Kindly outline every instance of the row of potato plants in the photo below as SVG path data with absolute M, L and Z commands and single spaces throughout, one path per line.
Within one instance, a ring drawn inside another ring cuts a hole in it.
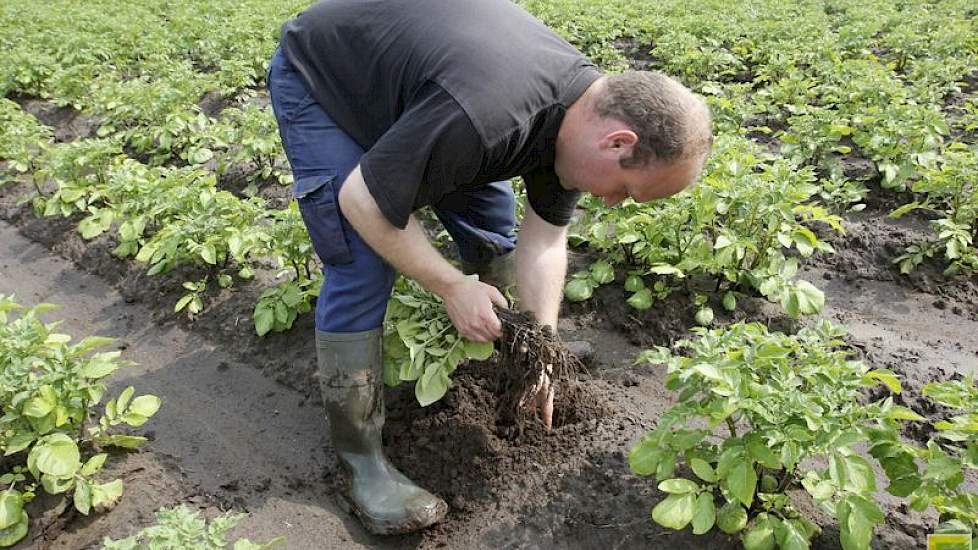
M 131 364 L 121 359 L 119 351 L 93 352 L 112 343 L 112 338 L 91 336 L 71 345 L 71 335 L 57 332 L 58 322 L 44 323 L 39 316 L 55 308 L 47 303 L 24 308 L 11 297 L 0 294 L 0 454 L 0 547 L 12 546 L 27 535 L 31 521 L 25 508 L 41 491 L 69 499 L 74 509 L 84 515 L 112 506 L 123 493 L 123 480 L 99 481 L 98 476 L 110 455 L 103 450 L 111 447 L 134 449 L 147 439 L 121 431 L 124 426 L 140 427 L 159 410 L 161 399 L 152 395 L 135 396 L 131 385 L 114 398 L 105 400 L 101 413 L 97 411 L 105 396 L 107 379 L 112 373 Z
M 844 161 L 859 157 L 872 162 L 874 169 L 858 177 L 877 181 L 884 187 L 902 192 L 919 180 L 925 180 L 948 148 L 949 122 L 947 103 L 963 89 L 962 78 L 972 77 L 978 56 L 978 24 L 968 1 L 917 4 L 870 1 L 855 5 L 835 1 L 815 0 L 787 5 L 766 2 L 729 5 L 710 0 L 696 3 L 702 9 L 690 10 L 685 2 L 628 4 L 613 2 L 575 2 L 573 8 L 565 0 L 527 0 L 523 3 L 569 40 L 613 68 L 625 68 L 628 54 L 644 66 L 679 76 L 710 100 L 718 133 L 750 134 L 775 145 L 781 155 L 798 165 L 816 167 L 820 185 L 842 203 L 824 203 L 829 207 L 848 205 L 867 193 L 863 182 L 844 178 Z M 962 272 L 962 264 L 951 250 L 949 274 Z M 938 227 L 939 241 L 947 241 L 947 228 Z M 959 126 L 966 129 L 969 118 L 963 116 Z
M 875 494 L 880 482 L 870 458 L 874 459 L 887 476 L 886 492 L 906 499 L 912 511 L 936 510 L 942 522 L 937 531 L 971 533 L 978 527 L 978 495 L 963 488 L 964 472 L 978 467 L 978 392 L 974 379 L 928 384 L 922 392 L 934 401 L 962 413 L 934 424 L 939 435 L 920 448 L 899 439 L 901 424 L 928 420 L 908 408 L 895 404 L 891 395 L 872 400 L 868 391 L 882 384 L 894 395 L 902 391 L 898 376 L 886 369 L 868 369 L 844 344 L 845 329 L 824 321 L 791 335 L 772 333 L 759 323 L 738 323 L 722 329 L 693 329 L 698 338 L 680 341 L 671 349 L 659 347 L 642 353 L 636 362 L 667 365 L 666 387 L 677 394 L 677 402 L 630 452 L 630 467 L 638 475 L 656 477 L 659 490 L 668 495 L 652 509 L 652 521 L 679 531 L 690 525 L 694 534 L 704 534 L 715 528 L 738 537 L 746 550 L 808 550 L 820 528 L 798 508 L 790 490 L 801 489 L 839 524 L 841 546 L 847 550 L 870 549 L 875 527 L 883 523 L 886 517 Z
M 275 134 L 275 121 L 270 109 L 254 103 L 257 89 L 263 84 L 269 56 L 276 45 L 273 21 L 282 20 L 302 6 L 299 2 L 286 5 L 225 3 L 202 10 L 186 2 L 156 6 L 135 5 L 106 9 L 105 2 L 55 6 L 13 2 L 0 9 L 0 21 L 34 20 L 40 23 L 28 29 L 12 24 L 0 32 L 0 44 L 7 46 L 13 61 L 0 72 L 0 90 L 3 94 L 45 98 L 60 106 L 69 106 L 97 119 L 99 137 L 120 136 L 130 152 L 156 165 L 175 161 L 199 165 L 214 159 L 212 169 L 220 174 L 233 165 L 252 165 L 250 179 L 286 179 L 284 156 Z M 218 120 L 207 114 L 199 104 L 207 96 L 231 105 Z M 85 20 L 88 25 L 67 37 L 58 30 L 64 21 Z M 263 19 L 271 10 L 282 11 L 277 18 Z M 227 23 L 215 29 L 214 20 L 219 17 Z M 135 20 L 141 30 L 134 34 Z M 147 27 L 156 18 L 159 24 Z

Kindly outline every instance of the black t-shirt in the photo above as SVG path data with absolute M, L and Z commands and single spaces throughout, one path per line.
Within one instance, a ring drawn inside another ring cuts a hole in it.
M 553 170 L 556 135 L 566 110 L 601 74 L 582 54 L 532 16 L 508 0 L 324 0 L 283 25 L 281 43 L 285 55 L 302 76 L 315 99 L 343 130 L 367 151 L 359 163 L 367 186 L 386 218 L 395 226 L 404 228 L 412 210 L 435 203 L 453 190 L 477 186 L 522 174 L 531 206 L 545 220 L 556 225 L 567 225 L 580 193 L 562 189 Z

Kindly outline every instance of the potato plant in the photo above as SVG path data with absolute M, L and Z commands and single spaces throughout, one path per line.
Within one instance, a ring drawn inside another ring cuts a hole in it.
M 485 360 L 493 353 L 493 344 L 472 342 L 460 336 L 449 318 L 441 300 L 410 279 L 399 277 L 389 304 L 384 325 L 384 379 L 386 384 L 393 387 L 405 381 L 414 381 L 416 398 L 423 407 L 440 400 L 451 385 L 451 376 L 460 363 L 467 359 Z
M 677 394 L 678 403 L 661 416 L 657 427 L 646 434 L 630 452 L 630 467 L 636 474 L 656 477 L 659 489 L 669 495 L 652 510 L 652 520 L 677 531 L 691 525 L 694 534 L 704 534 L 715 527 L 727 533 L 740 535 L 745 550 L 808 549 L 819 528 L 799 512 L 785 491 L 803 486 L 816 502 L 838 521 L 843 549 L 869 549 L 874 527 L 883 521 L 883 514 L 873 495 L 878 480 L 870 462 L 856 450 L 858 445 L 894 438 L 900 421 L 923 419 L 907 408 L 894 404 L 890 397 L 867 403 L 863 391 L 881 384 L 898 394 L 902 388 L 895 374 L 885 369 L 872 370 L 852 358 L 841 339 L 845 333 L 843 328 L 824 321 L 795 335 L 769 332 L 763 325 L 738 323 L 722 330 L 694 329 L 699 339 L 679 341 L 675 352 L 661 347 L 642 353 L 636 362 L 667 365 L 666 387 Z M 692 478 L 677 477 L 681 465 L 692 473 Z
M 948 265 L 944 275 L 970 274 L 978 271 L 978 250 L 976 243 L 978 236 L 978 148 L 959 143 L 950 146 L 936 166 L 925 172 L 912 188 L 917 200 L 898 208 L 890 216 L 897 219 L 910 212 L 921 210 L 934 214 L 936 219 L 929 221 L 937 237 L 924 242 L 911 244 L 902 255 L 895 259 L 902 273 L 909 273 L 929 257 L 941 252 Z
M 217 189 L 214 175 L 197 168 L 150 167 L 121 154 L 119 140 L 113 138 L 58 145 L 50 150 L 46 167 L 38 173 L 58 187 L 53 193 L 35 195 L 34 204 L 45 216 L 85 214 L 77 226 L 81 236 L 89 240 L 113 229 L 118 243 L 113 252 L 121 258 L 132 258 L 149 265 L 148 275 L 165 274 L 180 265 L 196 264 L 209 272 L 202 279 L 182 283 L 187 292 L 175 303 L 174 310 L 195 317 L 205 308 L 204 297 L 215 281 L 220 288 L 232 287 L 235 278 L 246 280 L 254 276 L 255 263 L 269 259 L 278 265 L 281 283 L 264 291 L 255 307 L 254 320 L 257 334 L 290 329 L 297 315 L 310 310 L 310 303 L 318 294 L 321 277 L 312 271 L 313 250 L 294 203 L 282 210 L 268 210 L 260 197 L 241 199 L 226 191 Z
M 109 446 L 136 448 L 146 440 L 142 437 L 115 432 L 117 426 L 139 427 L 157 412 L 161 401 L 154 395 L 135 396 L 131 386 L 122 391 L 117 398 L 106 400 L 102 416 L 98 416 L 95 410 L 106 392 L 105 380 L 115 371 L 128 365 L 118 351 L 91 353 L 96 349 L 111 344 L 112 338 L 88 337 L 73 346 L 69 335 L 55 332 L 58 323 L 44 323 L 37 316 L 54 308 L 44 303 L 30 308 L 17 304 L 12 297 L 0 295 L 0 404 L 3 414 L 0 418 L 0 485 L 4 488 L 0 494 L 0 546 L 11 546 L 26 536 L 30 522 L 24 505 L 34 499 L 38 491 L 70 498 L 75 509 L 84 515 L 112 506 L 123 492 L 122 479 L 101 482 L 97 476 L 109 456 L 102 449 Z
M 870 449 L 871 454 L 879 460 L 890 481 L 887 491 L 895 496 L 908 498 L 909 509 L 919 512 L 932 508 L 939 514 L 939 525 L 934 526 L 934 531 L 978 533 L 978 495 L 964 486 L 965 475 L 978 469 L 978 389 L 973 378 L 931 383 L 924 386 L 923 393 L 928 399 L 953 411 L 950 418 L 931 423 L 937 432 L 923 448 L 892 437 L 877 441 Z
M 235 514 L 229 513 L 206 521 L 199 513 L 182 505 L 171 508 L 160 509 L 155 514 L 157 522 L 133 535 L 119 540 L 113 540 L 106 536 L 102 543 L 101 550 L 220 550 L 228 547 L 228 532 L 238 524 L 248 514 Z M 239 539 L 234 542 L 233 550 L 269 550 L 284 543 L 284 537 L 278 537 L 264 544 L 254 543 L 247 539 Z
M 833 248 L 814 232 L 819 225 L 842 232 L 841 220 L 813 201 L 818 191 L 813 170 L 797 170 L 787 162 L 765 158 L 748 140 L 721 139 L 701 181 L 695 187 L 668 199 L 645 204 L 630 203 L 609 210 L 593 200 L 585 204 L 586 212 L 572 237 L 572 243 L 586 244 L 600 256 L 588 270 L 572 274 L 564 293 L 572 302 L 588 299 L 596 287 L 614 280 L 617 265 L 628 273 L 624 289 L 631 294 L 627 302 L 637 309 L 648 309 L 658 300 L 681 288 L 692 294 L 714 294 L 726 309 L 735 310 L 737 295 L 754 292 L 780 304 L 792 318 L 819 312 L 824 302 L 823 293 L 807 281 L 794 279 L 798 268 L 797 256 L 807 257 L 817 252 L 832 252 Z
M 15 174 L 28 173 L 37 169 L 39 165 L 39 159 L 52 141 L 52 133 L 51 129 L 39 123 L 36 118 L 22 110 L 18 104 L 4 97 L 0 97 L 0 160 L 5 160 L 8 164 L 8 169 Z

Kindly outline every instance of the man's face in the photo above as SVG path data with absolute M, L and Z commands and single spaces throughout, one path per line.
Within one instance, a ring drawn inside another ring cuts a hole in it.
M 573 162 L 562 170 L 558 167 L 558 175 L 561 179 L 561 183 L 566 187 L 588 192 L 602 199 L 607 206 L 614 206 L 629 197 L 639 203 L 671 196 L 681 191 L 690 185 L 697 179 L 703 162 L 703 158 L 687 158 L 665 165 L 654 163 L 642 168 L 622 168 L 617 161 L 611 162 Z

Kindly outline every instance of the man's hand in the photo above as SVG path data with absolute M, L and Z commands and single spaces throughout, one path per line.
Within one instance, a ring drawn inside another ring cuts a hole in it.
M 508 307 L 507 301 L 498 289 L 475 279 L 466 277 L 458 282 L 446 286 L 441 293 L 448 315 L 459 332 L 463 337 L 476 342 L 488 342 L 496 339 L 502 335 L 502 325 L 492 306 L 503 308 Z

